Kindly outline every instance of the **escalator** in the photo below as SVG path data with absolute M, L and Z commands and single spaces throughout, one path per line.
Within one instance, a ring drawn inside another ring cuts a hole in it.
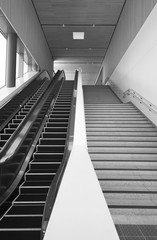
M 85 101 L 86 130 L 87 134 L 88 148 L 89 153 L 102 190 L 118 232 L 120 239 L 131 239 L 129 240 L 139 239 L 143 240 L 148 239 L 157 239 L 157 226 L 156 221 L 157 213 L 156 209 L 157 201 L 156 193 L 157 185 L 157 129 L 132 103 L 122 104 L 109 87 L 101 86 L 101 91 L 99 91 L 99 87 L 90 87 L 86 86 L 84 89 Z
M 62 162 L 65 151 L 65 145 L 67 137 L 68 123 L 70 114 L 72 98 L 73 96 L 74 81 L 61 81 L 61 82 L 56 88 L 57 95 L 53 95 L 49 89 L 49 93 L 48 98 L 45 91 L 45 97 L 47 97 L 45 104 L 41 108 L 24 141 L 22 142 L 21 146 L 17 151 L 10 164 L 6 164 L 5 171 L 3 166 L 3 183 L 1 180 L 1 192 L 4 192 L 4 182 L 8 181 L 8 171 L 9 175 L 19 168 L 18 171 L 22 169 L 20 163 L 26 160 L 29 154 L 30 159 L 29 163 L 17 189 L 13 192 L 17 192 L 10 207 L 3 216 L 0 222 L 0 235 L 1 239 L 7 239 L 12 238 L 17 240 L 22 239 L 40 239 L 43 214 L 47 196 L 51 183 L 55 176 L 58 169 Z M 7 139 L 7 135 L 13 134 L 16 128 L 25 114 L 29 112 L 34 102 L 43 91 L 42 86 L 15 117 L 6 129 L 5 129 L 1 139 L 4 144 Z M 30 148 L 34 148 L 34 152 L 30 155 Z M 6 146 L 2 144 L 2 149 Z M 5 206 L 5 202 L 2 206 Z M 54 91 L 52 85 L 52 90 Z M 40 106 L 40 101 L 38 105 Z
M 2 148 L 9 139 L 11 135 L 15 132 L 16 129 L 35 104 L 36 102 L 41 96 L 48 86 L 50 82 L 50 81 L 45 79 L 44 81 L 35 82 L 37 86 L 36 87 L 31 93 L 34 93 L 31 97 L 28 98 L 28 95 L 26 99 L 26 95 L 28 90 L 30 95 L 30 90 L 35 87 L 33 81 L 33 84 L 31 84 L 19 94 L 11 101 L 7 104 L 1 109 L 1 116 L 3 116 L 4 112 L 7 114 L 8 118 L 7 118 L 0 127 L 2 128 L 2 125 L 4 126 L 5 125 L 1 131 L 0 136 L 0 149 Z M 13 101 L 13 108 L 11 113 L 9 110 L 12 105 L 12 101 Z M 9 113 L 15 114 L 13 115 L 11 121 L 9 118 L 10 118 Z M 22 102 L 20 100 L 21 98 L 23 101 L 23 105 Z M 34 92 L 36 90 L 35 94 Z M 19 107 L 20 104 L 20 109 Z M 40 82 L 40 86 L 39 84 Z M 27 102 L 26 100 L 27 98 Z
M 3 106 L 0 109 L 0 131 L 2 131 L 2 130 L 10 121 L 27 102 L 39 88 L 43 85 L 46 87 L 50 82 L 47 78 L 42 79 L 39 77 L 36 78 L 22 90 L 17 94 L 9 101 Z

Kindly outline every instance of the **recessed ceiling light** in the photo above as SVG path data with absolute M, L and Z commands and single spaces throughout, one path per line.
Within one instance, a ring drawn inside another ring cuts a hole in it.
M 84 32 L 73 32 L 73 39 L 76 40 L 83 40 L 84 38 Z

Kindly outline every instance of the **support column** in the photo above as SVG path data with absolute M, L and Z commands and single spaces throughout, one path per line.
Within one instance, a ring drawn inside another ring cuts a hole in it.
M 17 41 L 17 37 L 15 33 L 10 33 L 8 34 L 7 45 L 6 62 L 6 86 L 9 87 L 15 87 L 16 81 L 16 53 Z
M 24 54 L 19 54 L 19 58 L 18 67 L 18 76 L 19 78 L 23 76 L 24 68 Z

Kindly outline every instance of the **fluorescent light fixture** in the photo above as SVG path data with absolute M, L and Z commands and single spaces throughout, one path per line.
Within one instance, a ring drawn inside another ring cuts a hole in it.
M 76 40 L 83 40 L 84 38 L 84 32 L 73 32 L 73 39 Z

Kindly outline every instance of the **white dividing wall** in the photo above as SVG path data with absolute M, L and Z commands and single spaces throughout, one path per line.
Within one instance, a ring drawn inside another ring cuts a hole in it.
M 0 7 L 2 11 L 16 32 L 18 36 L 19 36 L 30 53 L 36 61 L 42 70 L 43 69 L 47 69 L 51 75 L 52 73 L 52 68 L 53 66 L 51 54 L 49 50 L 48 46 L 43 33 L 35 11 L 31 0 L 0 0 Z
M 95 172 L 87 149 L 86 130 L 85 123 L 84 104 L 81 74 L 79 74 L 76 96 L 76 108 L 74 132 L 74 141 L 68 162 L 63 177 L 56 199 L 45 235 L 44 240 L 97 240 L 119 240 L 119 238 L 110 213 L 99 183 Z
M 129 88 L 131 88 L 138 92 L 141 95 L 154 104 L 157 105 L 157 96 L 156 98 L 155 93 L 157 86 L 157 69 L 156 65 L 157 59 L 157 30 L 157 5 L 156 7 L 157 0 L 127 0 L 122 14 L 113 38 L 105 58 L 103 71 L 104 81 L 109 78 L 123 91 L 125 91 Z

